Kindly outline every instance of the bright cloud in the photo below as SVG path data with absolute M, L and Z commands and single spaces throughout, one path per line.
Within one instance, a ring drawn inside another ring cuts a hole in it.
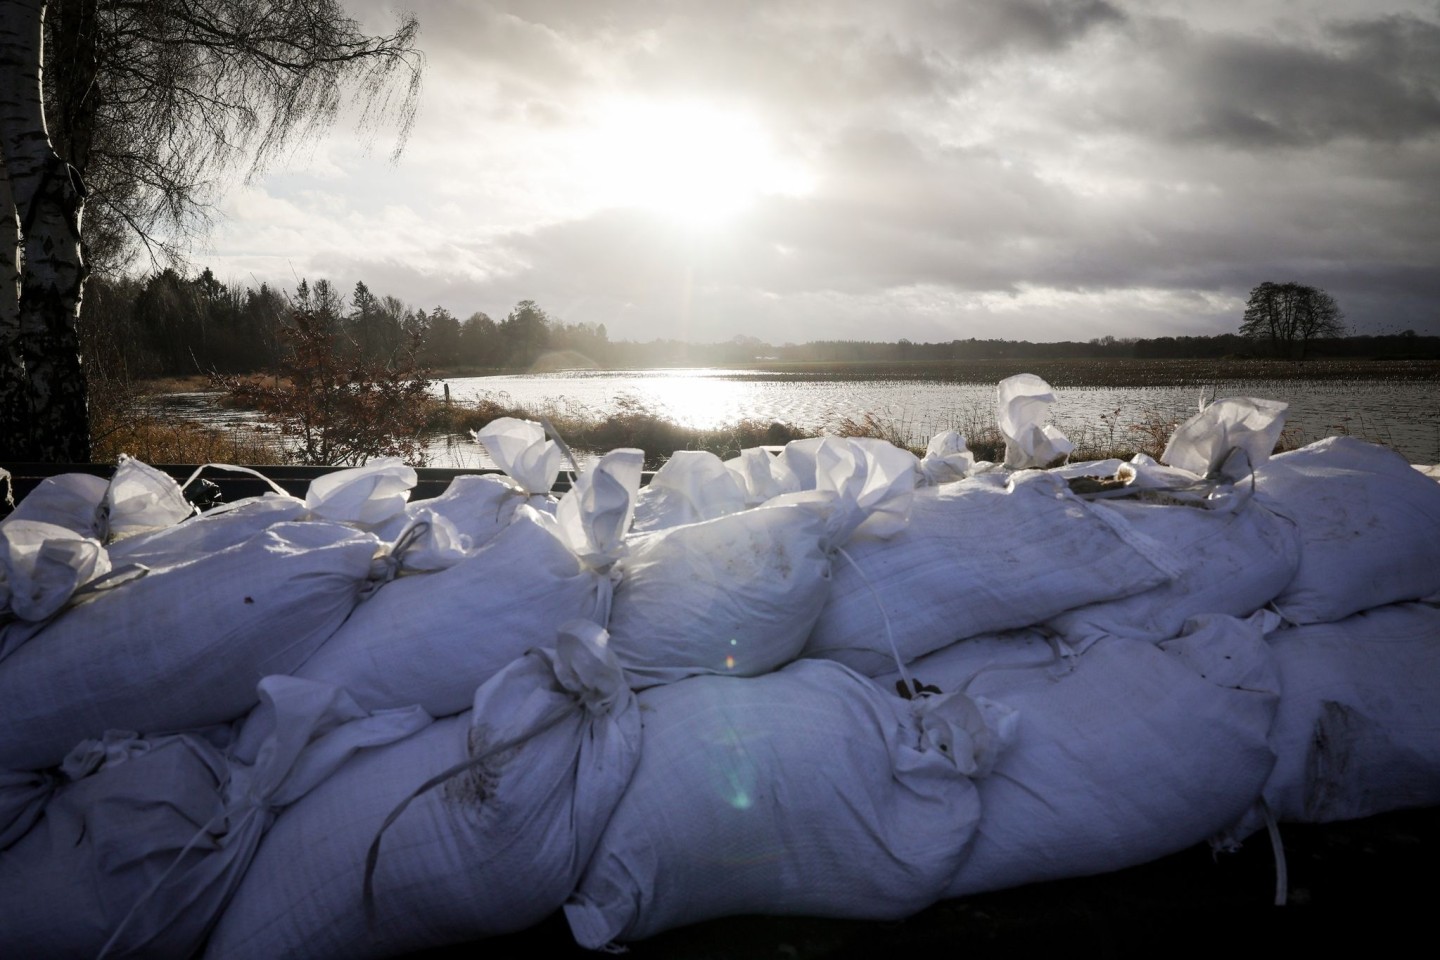
M 225 201 L 224 222 L 201 257 L 223 275 L 293 285 L 296 276 L 326 276 L 345 290 L 357 280 L 419 306 L 504 315 L 518 299 L 533 299 L 567 321 L 605 322 L 613 337 L 946 339 L 995 336 L 1033 339 L 1211 333 L 1234 329 L 1246 292 L 1260 280 L 1299 280 L 1333 292 L 1357 327 L 1440 331 L 1440 189 L 1440 7 L 1431 0 L 1253 0 L 1011 0 L 772 2 L 521 0 L 459 4 L 418 0 L 427 70 L 420 114 L 403 161 L 394 167 L 340 133 Z M 383 4 L 367 0 L 351 9 L 383 25 Z

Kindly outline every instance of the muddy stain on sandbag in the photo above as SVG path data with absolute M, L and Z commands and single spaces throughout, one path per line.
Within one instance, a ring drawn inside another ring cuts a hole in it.
M 1348 782 L 1352 751 L 1360 720 L 1355 711 L 1343 703 L 1327 700 L 1322 702 L 1322 716 L 1315 724 L 1307 765 L 1307 772 L 1310 788 L 1305 801 L 1306 816 L 1317 823 L 1331 819 L 1330 810 L 1343 796 Z
M 518 746 L 491 753 L 489 730 L 487 725 L 481 725 L 469 729 L 467 737 L 468 752 L 476 761 L 473 766 L 446 782 L 443 787 L 443 796 L 446 801 L 461 806 L 481 806 L 498 791 L 501 775 L 504 768 L 519 750 Z

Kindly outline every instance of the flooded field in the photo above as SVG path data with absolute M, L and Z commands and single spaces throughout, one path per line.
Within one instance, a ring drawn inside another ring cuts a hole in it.
M 1348 434 L 1394 447 L 1415 463 L 1440 463 L 1440 383 L 1435 364 L 1306 364 L 1304 379 L 1289 375 L 1295 365 L 1196 361 L 1048 361 L 1030 363 L 949 365 L 779 365 L 774 369 L 684 369 L 568 372 L 457 378 L 434 381 L 437 397 L 448 387 L 453 401 L 463 403 L 486 397 L 537 412 L 599 418 L 626 410 L 645 410 L 690 428 L 713 429 L 747 419 L 784 422 L 811 431 L 833 430 L 842 420 L 872 416 L 921 447 L 935 433 L 951 428 L 973 435 L 995 424 L 995 383 L 1009 374 L 1030 368 L 1056 386 L 1054 421 L 1071 439 L 1126 443 L 1157 425 L 1184 420 L 1206 399 L 1248 395 L 1289 403 L 1287 442 L 1297 445 L 1334 434 Z M 264 435 L 267 426 L 258 412 L 220 407 L 216 393 L 169 393 L 151 402 L 166 414 Z M 463 437 L 439 437 L 428 448 L 431 466 L 490 466 L 479 446 Z
M 971 430 L 994 423 L 995 382 L 969 383 L 923 379 L 825 379 L 783 372 L 714 369 L 576 372 L 437 380 L 437 392 L 448 383 L 453 400 L 464 401 L 489 396 L 539 411 L 587 412 L 600 417 L 628 406 L 644 408 L 689 427 L 711 428 L 748 418 L 787 422 L 806 429 L 824 430 L 847 418 L 860 419 L 869 413 L 896 426 L 916 444 L 936 433 L 948 429 Z M 1297 443 L 1345 432 L 1391 446 L 1417 462 L 1440 461 L 1440 382 L 1403 379 L 1267 379 L 1263 380 L 1219 380 L 1167 386 L 1057 386 L 1053 421 L 1071 437 L 1112 428 L 1119 442 L 1139 423 L 1188 418 L 1203 397 L 1254 396 L 1290 403 L 1288 422 Z

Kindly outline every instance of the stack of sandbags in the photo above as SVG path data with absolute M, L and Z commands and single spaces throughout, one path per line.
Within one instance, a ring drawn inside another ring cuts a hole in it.
M 279 817 L 209 943 L 207 958 L 247 958 L 382 957 L 524 929 L 556 910 L 571 893 L 635 768 L 641 745 L 640 711 L 615 658 L 605 648 L 602 629 L 578 622 L 565 628 L 553 649 L 530 652 L 475 691 L 473 710 L 438 723 L 411 739 L 359 756 Z
M 295 671 L 349 615 L 369 578 L 379 542 L 373 535 L 336 523 L 277 523 L 231 548 L 151 571 L 147 575 L 93 595 L 63 611 L 0 663 L 0 703 L 5 704 L 5 735 L 0 740 L 0 768 L 31 770 L 58 764 L 78 742 L 118 728 L 147 734 L 186 730 L 235 719 L 256 704 L 256 684 L 264 675 Z
M 522 503 L 515 506 L 507 525 L 476 550 L 439 570 L 398 576 L 365 599 L 323 647 L 296 671 L 297 675 L 343 686 L 367 709 L 419 704 L 437 718 L 457 714 L 469 707 L 477 687 L 532 648 L 552 645 L 559 625 L 578 617 L 603 625 L 609 609 L 612 584 L 609 567 L 618 552 L 639 483 L 642 458 L 639 450 L 619 450 L 609 453 L 577 482 L 551 517 Z M 401 549 L 397 563 L 402 574 L 408 562 Z

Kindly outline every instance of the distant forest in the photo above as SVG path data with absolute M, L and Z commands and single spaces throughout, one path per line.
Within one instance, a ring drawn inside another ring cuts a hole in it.
M 337 347 L 381 363 L 402 359 L 442 373 L 508 371 L 583 366 L 618 369 L 681 365 L 731 365 L 770 361 L 888 362 L 965 360 L 1103 358 L 1186 359 L 1272 356 L 1270 344 L 1234 333 L 1205 337 L 1115 338 L 1052 342 L 962 339 L 934 343 L 827 340 L 777 346 L 743 335 L 721 343 L 697 344 L 673 340 L 611 341 L 604 324 L 566 323 L 527 299 L 498 321 L 479 311 L 461 319 L 441 307 L 418 310 L 390 296 L 375 296 L 362 281 L 346 297 L 327 281 L 302 282 L 290 293 L 265 285 L 242 289 L 219 282 L 208 268 L 193 278 L 168 269 L 144 278 L 92 279 L 86 290 L 81 320 L 86 361 L 95 375 L 126 378 L 262 372 L 275 369 L 284 352 L 286 320 L 296 308 L 312 311 L 332 330 Z M 1440 358 L 1440 337 L 1402 334 L 1319 339 L 1308 344 L 1307 357 Z

